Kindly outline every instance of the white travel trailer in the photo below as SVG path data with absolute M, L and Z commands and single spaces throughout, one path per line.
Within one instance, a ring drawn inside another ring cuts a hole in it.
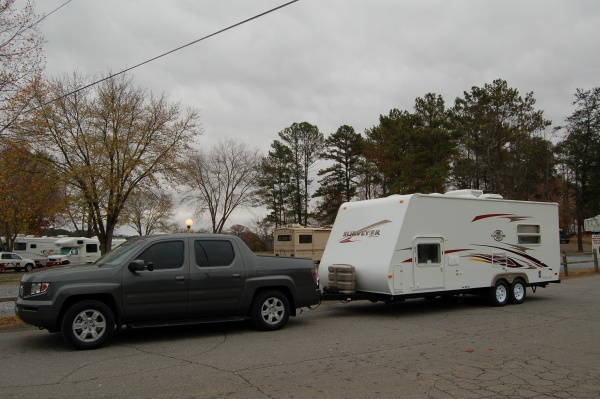
M 319 228 L 303 227 L 299 225 L 292 225 L 292 226 L 275 229 L 273 234 L 274 238 L 274 254 L 277 256 L 300 257 L 313 259 L 317 266 L 320 262 L 331 231 L 331 228 Z
M 56 248 L 53 243 L 64 236 L 47 237 L 47 236 L 38 237 L 30 235 L 18 235 L 15 241 L 13 251 L 22 257 L 34 260 L 37 266 L 44 266 L 48 256 L 56 252 Z M 3 249 L 7 251 L 7 248 Z
M 81 264 L 92 263 L 100 258 L 101 254 L 99 241 L 97 237 L 90 238 L 82 237 L 65 237 L 54 242 L 56 252 L 47 258 L 46 265 L 50 266 L 72 264 Z M 114 239 L 111 246 L 114 248 L 127 240 L 122 239 Z
M 479 190 L 459 190 L 441 194 L 429 194 L 395 195 L 379 199 L 344 203 L 339 210 L 321 262 L 319 277 L 324 299 L 364 299 L 394 301 L 414 297 L 428 297 L 466 293 L 489 294 L 493 304 L 520 303 L 525 300 L 526 287 L 544 287 L 549 283 L 560 282 L 560 266 L 558 212 L 558 204 L 503 200 L 500 195 L 484 194 Z

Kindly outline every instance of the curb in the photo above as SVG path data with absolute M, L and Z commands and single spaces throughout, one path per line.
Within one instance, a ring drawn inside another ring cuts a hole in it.
M 16 299 L 16 297 L 2 297 L 1 299 L 0 297 L 0 302 L 12 302 L 10 301 L 14 302 Z

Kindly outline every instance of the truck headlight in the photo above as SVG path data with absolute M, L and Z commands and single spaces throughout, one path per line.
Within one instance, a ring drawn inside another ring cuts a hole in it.
M 31 295 L 36 295 L 45 293 L 48 289 L 49 287 L 49 283 L 33 283 L 31 287 Z

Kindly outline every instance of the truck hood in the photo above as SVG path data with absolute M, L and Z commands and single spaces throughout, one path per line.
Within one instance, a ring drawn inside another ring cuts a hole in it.
M 39 270 L 32 273 L 23 275 L 21 282 L 48 282 L 61 281 L 80 280 L 85 279 L 89 276 L 90 279 L 95 279 L 102 275 L 108 275 L 115 272 L 115 268 L 102 268 L 95 265 L 69 265 L 67 266 L 63 266 L 55 267 L 51 269 Z

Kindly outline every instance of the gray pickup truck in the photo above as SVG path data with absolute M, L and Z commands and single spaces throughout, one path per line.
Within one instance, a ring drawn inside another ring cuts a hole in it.
M 80 349 L 94 349 L 106 344 L 115 330 L 124 326 L 135 328 L 178 325 L 250 319 L 257 328 L 263 330 L 277 330 L 285 325 L 290 315 L 296 316 L 296 309 L 316 305 L 320 300 L 314 263 L 308 259 L 288 258 L 256 255 L 237 237 L 224 235 L 178 234 L 139 237 L 129 240 L 90 265 L 66 267 L 42 271 L 22 276 L 14 310 L 23 322 L 54 332 L 60 331 L 67 342 Z

